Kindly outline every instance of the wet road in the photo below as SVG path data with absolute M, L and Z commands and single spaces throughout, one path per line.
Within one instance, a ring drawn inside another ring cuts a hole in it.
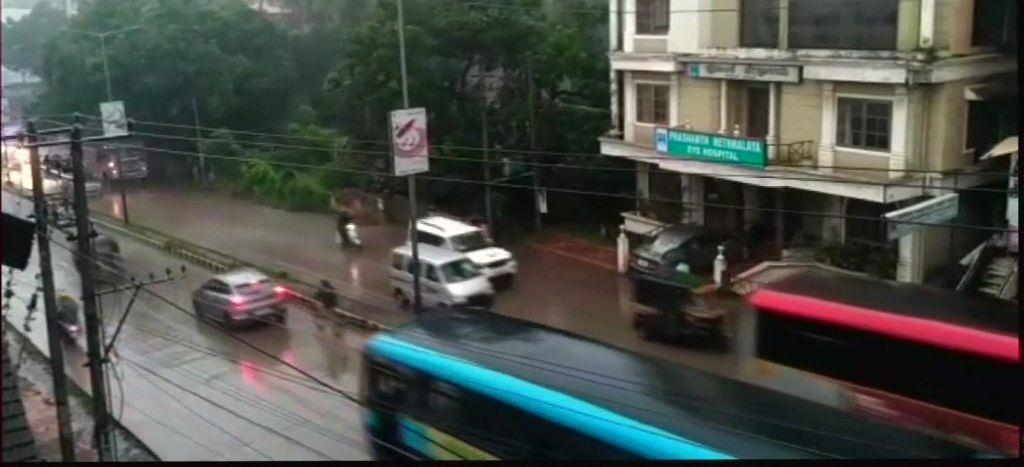
M 389 293 L 387 271 L 389 251 L 406 240 L 404 228 L 394 225 L 360 226 L 360 235 L 364 243 L 362 250 L 341 250 L 333 244 L 334 219 L 329 215 L 283 211 L 218 193 L 185 188 L 178 189 L 138 187 L 129 191 L 128 202 L 132 223 L 152 228 L 263 266 L 286 270 L 310 283 L 326 277 L 339 286 L 342 292 L 385 312 L 379 318 L 387 324 L 396 324 L 409 319 L 409 313 L 397 309 Z M 630 286 L 623 276 L 578 260 L 546 252 L 526 244 L 503 245 L 513 252 L 519 264 L 519 272 L 514 288 L 500 292 L 495 307 L 497 312 L 559 328 L 663 359 L 733 377 L 739 377 L 738 362 L 734 355 L 644 341 L 632 330 L 628 304 Z M 91 208 L 120 218 L 122 212 L 118 195 L 109 194 L 92 202 Z
M 187 307 L 184 311 L 144 292 L 138 298 L 117 341 L 114 362 L 123 385 L 112 380 L 113 413 L 164 460 L 360 460 L 369 458 L 362 434 L 359 407 L 190 315 L 190 292 L 208 278 L 210 274 L 190 264 L 185 278 L 147 288 L 172 303 Z M 237 332 L 243 340 L 330 383 L 334 387 L 355 395 L 359 385 L 359 354 L 368 334 L 347 328 L 336 339 L 319 334 L 308 313 L 297 307 L 290 307 L 288 326 L 265 325 Z M 152 272 L 162 277 L 164 268 L 177 269 L 181 261 L 127 239 L 119 239 L 129 274 L 142 278 Z M 26 271 L 3 271 L 3 281 L 13 275 L 15 296 L 6 318 L 23 332 L 27 301 L 35 287 L 37 252 Z M 57 292 L 79 297 L 78 277 L 67 249 L 61 240 L 52 244 Z M 101 301 L 109 336 L 129 299 L 129 291 L 104 295 Z M 67 352 L 69 374 L 85 389 L 89 386 L 82 353 L 83 341 Z M 42 300 L 27 335 L 47 355 Z M 31 203 L 3 192 L 3 210 L 23 216 L 31 210 Z

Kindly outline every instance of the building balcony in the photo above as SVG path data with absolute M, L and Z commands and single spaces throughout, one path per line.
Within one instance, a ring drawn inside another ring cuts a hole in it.
M 775 154 L 764 167 L 697 160 L 671 156 L 657 152 L 653 143 L 633 142 L 625 140 L 618 134 L 611 133 L 599 138 L 602 154 L 649 164 L 667 171 L 723 179 L 768 188 L 790 188 L 879 203 L 890 203 L 949 193 L 951 187 L 968 187 L 996 180 L 992 172 L 973 167 L 963 170 L 954 177 L 928 177 L 912 172 L 901 178 L 890 178 L 888 170 L 867 166 L 835 167 L 818 165 L 816 141 L 781 142 L 773 145 Z

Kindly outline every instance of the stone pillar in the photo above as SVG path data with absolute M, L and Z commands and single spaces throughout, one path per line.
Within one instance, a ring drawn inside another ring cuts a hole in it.
M 759 211 L 758 209 L 760 205 L 759 192 L 759 187 L 754 185 L 744 184 L 743 187 L 743 203 L 745 208 L 743 217 L 744 221 L 743 227 L 746 232 L 759 219 Z
M 779 17 L 778 40 L 778 49 L 788 49 L 788 40 L 789 24 L 788 22 L 789 0 L 778 0 L 779 10 L 780 14 Z
M 724 254 L 725 247 L 723 244 L 716 247 L 718 252 L 713 264 L 713 278 L 715 283 L 720 287 L 725 286 L 725 276 L 727 265 L 727 261 Z
M 817 159 L 822 171 L 827 172 L 831 172 L 834 165 L 834 151 L 835 145 L 836 123 L 835 88 L 833 82 L 822 82 L 822 127 Z
M 923 279 L 923 264 L 922 260 L 923 248 L 923 232 L 919 230 L 904 236 L 899 239 L 898 258 L 896 276 L 896 280 L 900 282 L 922 283 Z
M 889 159 L 889 178 L 891 179 L 904 177 L 907 166 L 907 154 L 906 147 L 909 124 L 909 106 L 907 90 L 907 86 L 898 85 L 895 91 L 895 98 L 893 102 L 892 115 L 891 153 Z
M 629 246 L 629 240 L 626 234 L 625 225 L 620 225 L 620 231 L 617 240 L 617 262 L 618 272 L 621 274 L 625 274 L 628 270 Z
M 700 225 L 705 225 L 704 196 L 704 178 L 698 175 L 682 174 L 680 176 L 683 214 L 681 220 L 685 223 L 690 223 Z
M 719 133 L 723 134 L 727 133 L 729 129 L 728 122 L 728 80 L 724 79 L 720 80 L 719 93 Z
M 825 243 L 845 243 L 845 224 L 844 220 L 841 216 L 845 213 L 845 208 L 849 198 L 834 196 L 829 196 L 827 203 L 826 213 L 837 217 L 826 217 L 822 219 L 823 223 L 822 236 Z
M 768 126 L 766 140 L 768 147 L 767 153 L 769 161 L 776 161 L 778 156 L 778 145 L 779 140 L 778 133 L 778 117 L 779 95 L 779 83 L 772 81 L 769 85 L 769 105 Z
M 641 162 L 636 162 L 636 204 L 636 208 L 639 210 L 643 203 L 650 198 L 650 175 L 647 163 Z

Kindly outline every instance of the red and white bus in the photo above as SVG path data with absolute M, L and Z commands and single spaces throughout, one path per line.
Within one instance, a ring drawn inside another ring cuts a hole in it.
M 983 297 L 970 297 L 943 289 L 878 280 L 866 276 L 809 270 L 763 286 L 747 297 L 754 312 L 740 326 L 738 341 L 754 380 L 775 389 L 942 437 L 997 455 L 1019 457 L 1022 402 L 1017 303 Z

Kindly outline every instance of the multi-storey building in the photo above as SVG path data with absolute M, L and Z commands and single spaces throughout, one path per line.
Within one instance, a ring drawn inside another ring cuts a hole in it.
M 937 209 L 903 210 L 904 219 L 947 224 L 994 224 L 1003 208 L 989 205 L 1005 198 L 1005 170 L 979 158 L 1004 137 L 1016 134 L 1017 0 L 609 0 L 612 132 L 600 138 L 602 154 L 637 161 L 637 195 L 653 202 L 639 203 L 637 212 L 625 213 L 627 228 L 677 221 L 696 223 L 764 239 L 769 251 L 797 246 L 862 245 L 869 251 L 889 252 L 898 280 L 920 282 L 930 272 L 958 257 L 989 232 L 907 224 L 885 223 L 885 214 L 964 188 L 956 203 Z

